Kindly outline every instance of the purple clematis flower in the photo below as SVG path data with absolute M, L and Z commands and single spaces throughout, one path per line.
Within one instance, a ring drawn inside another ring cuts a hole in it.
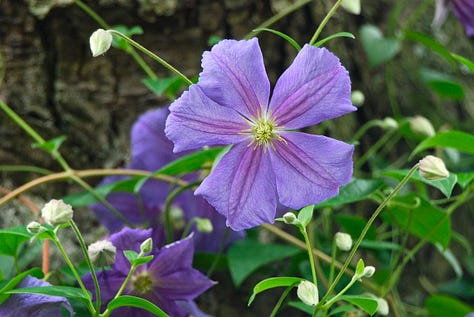
M 327 50 L 306 45 L 300 51 L 292 64 L 277 81 L 270 101 L 270 87 L 258 41 L 256 38 L 246 41 L 224 40 L 203 54 L 202 64 L 203 70 L 200 75 L 198 84 L 194 85 L 170 106 L 170 114 L 166 123 L 165 133 L 174 143 L 174 151 L 188 150 L 207 145 L 233 145 L 194 193 L 201 195 L 222 214 L 227 218 L 227 225 L 236 231 L 274 221 L 278 202 L 287 207 L 296 209 L 325 200 L 337 194 L 340 186 L 351 180 L 353 146 L 324 136 L 318 136 L 294 131 L 347 113 L 355 110 L 350 101 L 350 80 L 347 72 L 336 57 Z
M 12 294 L 5 302 L 0 305 L 0 316 L 5 317 L 32 316 L 30 317 L 59 317 L 63 316 L 61 312 L 61 306 L 66 311 L 68 311 L 71 317 L 73 314 L 73 310 L 70 304 L 66 298 L 58 296 L 51 296 L 36 294 Z M 31 276 L 27 276 L 18 284 L 17 288 L 39 287 L 48 286 L 52 286 L 49 283 Z
M 192 268 L 192 264 L 194 249 L 192 236 L 165 246 L 160 249 L 156 248 L 149 254 L 155 256 L 150 262 L 138 267 L 122 295 L 131 295 L 144 298 L 155 304 L 171 316 L 184 317 L 197 308 L 190 301 L 215 284 L 199 271 Z M 111 236 L 110 241 L 117 249 L 116 260 L 111 269 L 98 272 L 97 276 L 101 289 L 101 297 L 104 305 L 111 301 L 124 281 L 131 266 L 123 254 L 123 250 L 132 250 L 140 253 L 140 244 L 152 235 L 152 229 L 145 230 L 125 228 Z M 146 317 L 155 315 L 133 307 L 116 309 L 110 316 L 135 316 Z M 95 294 L 91 276 L 89 272 L 83 279 L 84 285 Z
M 129 168 L 150 171 L 155 171 L 181 156 L 173 153 L 172 149 L 173 145 L 166 137 L 164 133 L 165 121 L 169 113 L 168 108 L 162 108 L 149 111 L 142 115 L 133 126 L 131 134 L 132 152 L 132 158 Z M 163 216 L 162 212 L 167 194 L 171 191 L 170 184 L 154 180 L 149 180 L 142 187 L 139 193 L 140 201 L 134 194 L 127 192 L 114 192 L 108 195 L 107 199 L 124 217 L 131 224 L 155 228 L 153 238 L 156 245 L 163 245 L 165 240 L 163 225 Z M 225 225 L 225 218 L 219 214 L 201 197 L 194 196 L 189 190 L 179 195 L 174 201 L 172 208 L 177 211 L 181 211 L 185 223 L 189 222 L 193 217 L 207 218 L 213 223 L 213 233 L 202 233 L 197 231 L 194 224 L 191 230 L 194 234 L 195 250 L 205 252 L 218 252 L 223 246 L 228 246 L 234 241 L 245 236 L 244 232 L 227 232 Z M 114 215 L 103 204 L 94 204 L 92 208 L 103 225 L 112 233 L 119 231 L 126 224 Z M 125 177 L 108 177 L 101 184 L 106 184 L 123 179 Z M 182 233 L 182 228 L 177 227 L 175 231 L 177 239 Z M 190 181 L 194 181 L 195 177 L 191 176 Z
M 467 35 L 471 37 L 474 36 L 474 0 L 437 0 L 435 7 L 435 13 L 432 25 L 437 29 L 445 21 L 448 13 L 449 6 L 451 5 L 454 13 L 457 18 L 461 21 L 464 26 Z

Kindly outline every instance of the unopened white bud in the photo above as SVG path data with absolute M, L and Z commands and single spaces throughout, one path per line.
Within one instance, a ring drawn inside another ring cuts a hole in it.
M 410 119 L 410 129 L 415 133 L 424 136 L 429 137 L 433 136 L 437 133 L 436 132 L 433 126 L 430 121 L 426 118 L 422 116 L 416 116 Z
M 398 129 L 399 126 L 397 121 L 394 119 L 390 117 L 386 117 L 383 121 L 383 127 L 386 129 Z
M 363 93 L 359 90 L 353 90 L 351 94 L 351 100 L 353 105 L 357 106 L 361 106 L 365 101 L 365 97 Z
M 111 265 L 115 262 L 116 248 L 110 241 L 106 240 L 102 240 L 91 244 L 88 248 L 88 254 L 92 262 L 99 267 L 103 267 Z
M 340 4 L 342 8 L 343 8 L 350 13 L 357 15 L 359 15 L 361 11 L 361 5 L 360 0 L 342 0 L 341 4 Z
M 319 302 L 319 292 L 317 287 L 314 283 L 307 281 L 302 281 L 298 286 L 297 291 L 297 295 L 300 300 L 304 303 L 310 306 L 316 306 Z
M 283 218 L 283 221 L 287 224 L 294 224 L 297 219 L 296 215 L 295 214 L 291 212 L 288 212 L 284 214 L 282 218 Z
M 35 234 L 41 231 L 42 225 L 39 223 L 35 221 L 31 222 L 27 225 L 27 231 L 32 234 Z
M 348 251 L 351 249 L 352 245 L 352 239 L 350 235 L 346 233 L 338 232 L 335 235 L 335 241 L 336 245 L 340 250 L 344 251 Z
M 89 40 L 90 46 L 90 47 L 93 57 L 103 54 L 110 49 L 112 42 L 113 38 L 110 32 L 107 31 L 102 29 L 99 29 L 92 33 Z
M 72 220 L 73 214 L 73 210 L 71 205 L 65 203 L 61 200 L 53 199 L 46 204 L 45 204 L 41 211 L 41 215 L 45 222 L 53 226 L 60 225 L 68 222 Z
M 419 161 L 419 172 L 422 177 L 428 180 L 432 181 L 441 180 L 449 177 L 449 171 L 447 170 L 443 160 L 435 156 L 429 155 Z
M 206 233 L 210 233 L 213 231 L 213 227 L 212 223 L 209 219 L 205 218 L 195 218 L 196 220 L 196 227 L 199 232 Z
M 145 254 L 151 252 L 153 245 L 153 243 L 152 238 L 148 238 L 140 245 L 140 249 L 143 254 Z
M 364 277 L 369 278 L 373 276 L 376 270 L 374 266 L 366 266 L 363 271 L 361 278 Z
M 376 297 L 377 305 L 378 303 L 377 309 L 377 313 L 381 315 L 385 316 L 389 314 L 389 306 L 387 302 L 384 298 Z

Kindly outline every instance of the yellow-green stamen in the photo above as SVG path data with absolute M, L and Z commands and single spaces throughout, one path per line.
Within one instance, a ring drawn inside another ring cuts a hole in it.
M 278 131 L 282 129 L 272 120 L 268 114 L 263 114 L 265 115 L 260 115 L 256 118 L 248 122 L 251 128 L 243 132 L 250 134 L 252 139 L 248 146 L 254 145 L 254 149 L 260 146 L 265 146 L 270 145 L 273 149 L 273 140 L 284 141 L 279 135 Z
M 149 292 L 152 289 L 154 282 L 152 277 L 148 271 L 140 271 L 142 272 L 137 272 L 133 277 L 131 283 L 132 281 L 132 287 L 133 291 L 134 291 L 141 294 L 145 294 Z

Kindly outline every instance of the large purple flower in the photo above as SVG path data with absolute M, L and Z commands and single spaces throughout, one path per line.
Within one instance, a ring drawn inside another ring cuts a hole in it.
M 248 228 L 267 222 L 273 222 L 278 202 L 285 206 L 296 209 L 325 200 L 337 194 L 339 187 L 351 180 L 353 146 L 324 136 L 318 136 L 294 131 L 347 113 L 355 110 L 350 101 L 350 80 L 347 72 L 336 57 L 327 50 L 307 45 L 299 52 L 291 66 L 284 72 L 277 82 L 270 101 L 270 85 L 265 71 L 263 59 L 258 40 L 254 39 L 246 41 L 225 40 L 214 46 L 212 50 L 203 54 L 202 68 L 198 84 L 194 85 L 170 106 L 170 114 L 166 123 L 166 134 L 175 144 L 174 151 L 182 151 L 209 145 L 233 145 L 196 191 L 227 218 L 227 225 L 236 230 Z
M 162 108 L 149 111 L 142 115 L 133 126 L 131 134 L 132 158 L 129 168 L 150 171 L 155 171 L 181 156 L 172 152 L 173 145 L 166 137 L 164 133 L 165 120 L 169 112 L 167 108 Z M 162 210 L 164 206 L 166 197 L 171 189 L 170 184 L 154 180 L 148 180 L 139 192 L 139 200 L 134 194 L 125 192 L 115 192 L 108 195 L 107 199 L 131 224 L 156 228 L 154 238 L 157 245 L 161 245 L 164 240 L 164 231 L 158 229 L 163 227 L 163 217 Z M 176 211 L 182 211 L 183 221 L 187 224 L 193 217 L 207 218 L 213 223 L 213 233 L 200 233 L 193 227 L 195 246 L 197 251 L 216 252 L 220 250 L 223 244 L 227 246 L 234 241 L 244 236 L 244 232 L 226 232 L 225 218 L 216 212 L 203 198 L 194 196 L 189 190 L 178 196 L 171 207 Z M 105 207 L 101 204 L 97 204 L 92 207 L 102 224 L 112 233 L 119 231 L 125 224 Z M 110 183 L 125 178 L 121 177 L 107 177 L 102 184 Z M 176 237 L 181 236 L 182 228 L 175 228 Z M 188 180 L 193 181 L 193 175 Z
M 447 16 L 448 12 L 448 8 L 451 4 L 454 13 L 464 26 L 467 36 L 474 36 L 474 1 L 470 0 L 437 0 L 436 2 L 434 19 L 433 20 L 433 26 L 438 27 L 444 22 Z
M 155 248 L 150 254 L 154 256 L 153 260 L 139 267 L 126 287 L 123 294 L 141 297 L 151 301 L 171 316 L 184 317 L 195 308 L 191 301 L 212 286 L 214 282 L 198 271 L 192 268 L 192 263 L 194 250 L 192 237 L 187 238 L 165 246 L 161 249 Z M 101 290 L 101 297 L 104 305 L 111 301 L 119 289 L 128 274 L 131 265 L 123 254 L 123 250 L 132 250 L 140 253 L 140 244 L 152 235 L 151 229 L 144 230 L 125 228 L 110 237 L 110 241 L 117 249 L 116 260 L 109 270 L 100 271 L 97 275 Z M 128 307 L 115 310 L 111 316 L 141 316 L 146 317 L 155 315 L 133 307 Z M 84 284 L 95 294 L 92 279 L 89 272 L 83 279 Z
M 73 315 L 72 307 L 66 298 L 57 296 L 51 296 L 36 294 L 12 294 L 5 302 L 0 305 L 0 316 L 5 317 L 32 316 L 30 317 L 58 317 L 63 316 L 61 312 L 61 307 L 71 315 Z M 31 276 L 27 276 L 18 284 L 17 288 L 39 287 L 52 286 L 49 283 Z

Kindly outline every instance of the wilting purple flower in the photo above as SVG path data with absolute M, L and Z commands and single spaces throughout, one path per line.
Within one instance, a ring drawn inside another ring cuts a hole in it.
M 73 311 L 71 305 L 65 297 L 34 294 L 12 294 L 5 302 L 0 305 L 0 316 L 5 317 L 31 316 L 36 317 L 62 317 L 61 306 L 73 316 Z M 27 276 L 18 284 L 17 288 L 52 286 L 49 283 L 31 276 Z
M 165 121 L 169 111 L 164 108 L 149 111 L 142 115 L 133 126 L 131 134 L 132 158 L 129 168 L 150 171 L 155 171 L 181 156 L 173 153 L 172 149 L 173 145 L 166 137 L 164 133 Z M 170 184 L 154 180 L 148 180 L 139 192 L 140 200 L 133 194 L 125 192 L 115 192 L 108 195 L 107 199 L 132 225 L 152 226 L 156 229 L 153 237 L 157 245 L 162 245 L 164 241 L 164 231 L 157 228 L 163 228 L 163 209 L 167 195 L 170 191 Z M 172 208 L 182 211 L 185 223 L 189 221 L 194 217 L 206 218 L 211 220 L 214 229 L 212 233 L 199 233 L 193 228 L 196 251 L 217 252 L 223 243 L 227 246 L 234 241 L 244 236 L 243 232 L 232 232 L 226 233 L 225 218 L 216 212 L 203 198 L 194 196 L 191 192 L 187 191 L 179 195 L 174 201 Z M 112 233 L 119 231 L 125 224 L 102 204 L 97 204 L 92 207 L 102 224 Z M 123 177 L 107 177 L 102 184 L 110 183 L 125 178 Z M 177 237 L 182 233 L 182 228 L 175 230 Z
M 333 118 L 355 110 L 350 101 L 350 80 L 347 72 L 341 65 L 337 57 L 325 49 L 305 45 L 296 57 L 293 63 L 282 75 L 277 82 L 270 101 L 270 85 L 265 71 L 263 59 L 258 40 L 254 39 L 246 41 L 225 40 L 214 46 L 212 50 L 203 54 L 202 69 L 198 84 L 194 85 L 170 106 L 170 114 L 166 123 L 165 133 L 175 144 L 174 151 L 188 150 L 207 145 L 233 145 L 194 193 L 202 195 L 222 214 L 226 216 L 228 226 L 235 230 L 245 229 L 267 222 L 273 222 L 278 202 L 285 206 L 296 209 L 322 201 L 337 194 L 339 187 L 351 180 L 353 146 L 330 138 L 292 131 Z
M 435 13 L 432 25 L 435 27 L 439 27 L 445 20 L 447 16 L 449 6 L 451 5 L 454 13 L 464 26 L 467 36 L 474 36 L 474 1 L 470 0 L 436 0 Z
M 194 250 L 192 236 L 165 246 L 160 249 L 156 248 L 149 254 L 155 256 L 150 262 L 138 267 L 122 295 L 131 295 L 147 299 L 159 307 L 171 316 L 183 317 L 187 315 L 193 307 L 184 305 L 183 302 L 191 301 L 212 286 L 214 282 L 198 271 L 192 268 L 192 263 Z M 125 228 L 119 232 L 111 235 L 110 240 L 117 249 L 116 262 L 111 266 L 111 270 L 99 271 L 97 275 L 101 290 L 101 299 L 105 305 L 113 299 L 129 272 L 131 265 L 123 254 L 123 250 L 132 250 L 140 253 L 140 244 L 152 235 L 151 229 L 144 230 Z M 133 307 L 126 307 L 114 311 L 111 316 L 141 316 L 146 317 L 155 315 Z M 87 288 L 94 292 L 94 287 L 90 273 L 83 277 L 83 281 Z

